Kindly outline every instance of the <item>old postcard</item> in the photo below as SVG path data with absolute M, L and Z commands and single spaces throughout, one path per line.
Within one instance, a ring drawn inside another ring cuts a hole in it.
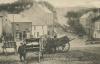
M 0 64 L 100 64 L 100 18 L 100 1 L 98 0 L 0 0 Z

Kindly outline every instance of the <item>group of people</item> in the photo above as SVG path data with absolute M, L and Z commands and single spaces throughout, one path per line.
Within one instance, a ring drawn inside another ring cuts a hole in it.
M 56 44 L 55 46 L 57 35 L 55 35 L 54 38 L 47 38 L 48 43 L 44 43 L 45 46 L 47 51 L 52 52 L 56 52 Z M 21 62 L 26 60 L 26 52 L 27 54 L 26 48 L 26 44 L 22 42 L 21 41 L 19 48 L 18 49 L 19 57 Z M 53 40 L 52 41 L 52 39 L 53 39 Z
M 26 52 L 27 54 L 26 48 L 26 44 L 22 42 L 21 42 L 19 47 L 18 48 L 19 57 L 21 62 L 26 60 Z M 53 52 L 49 49 L 54 48 L 55 51 L 55 42 L 54 44 L 53 40 L 50 39 L 52 38 L 48 39 L 46 40 L 49 40 L 50 43 L 47 44 L 45 43 L 47 47 L 46 46 L 46 50 L 48 50 L 49 52 Z M 56 39 L 56 36 L 53 38 Z M 55 40 L 54 39 L 54 41 L 55 41 Z M 49 46 L 48 47 L 48 45 L 49 45 Z

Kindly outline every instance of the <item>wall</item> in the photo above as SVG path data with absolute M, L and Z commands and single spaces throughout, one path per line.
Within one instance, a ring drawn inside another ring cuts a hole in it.
M 37 38 L 43 35 L 47 34 L 47 26 L 45 25 L 32 25 L 32 33 L 33 37 L 36 37 Z
M 100 38 L 100 20 L 94 23 L 94 28 L 93 37 L 96 38 Z

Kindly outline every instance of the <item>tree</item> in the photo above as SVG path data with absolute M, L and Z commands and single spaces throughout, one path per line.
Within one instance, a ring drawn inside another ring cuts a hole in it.
M 16 1 L 12 3 L 0 4 L 0 11 L 6 11 L 10 13 L 19 13 L 24 10 L 30 8 L 33 4 L 33 0 L 20 0 Z
M 68 24 L 70 25 L 70 29 L 76 34 L 79 35 L 84 35 L 85 33 L 84 29 L 80 23 L 79 19 L 80 19 L 81 14 L 77 12 L 71 11 L 69 12 L 68 12 L 66 16 L 68 19 Z

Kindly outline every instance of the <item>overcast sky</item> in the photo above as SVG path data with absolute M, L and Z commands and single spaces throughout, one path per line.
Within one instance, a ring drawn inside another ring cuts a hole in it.
M 85 7 L 99 7 L 100 9 L 100 0 L 44 0 L 49 2 L 56 7 L 74 7 L 79 6 L 82 7 L 80 6 Z M 3 3 L 12 3 L 18 0 L 0 0 L 0 4 Z
M 56 7 L 74 7 L 79 6 L 82 7 L 80 6 L 85 7 L 100 7 L 100 0 L 44 0 L 49 2 Z

